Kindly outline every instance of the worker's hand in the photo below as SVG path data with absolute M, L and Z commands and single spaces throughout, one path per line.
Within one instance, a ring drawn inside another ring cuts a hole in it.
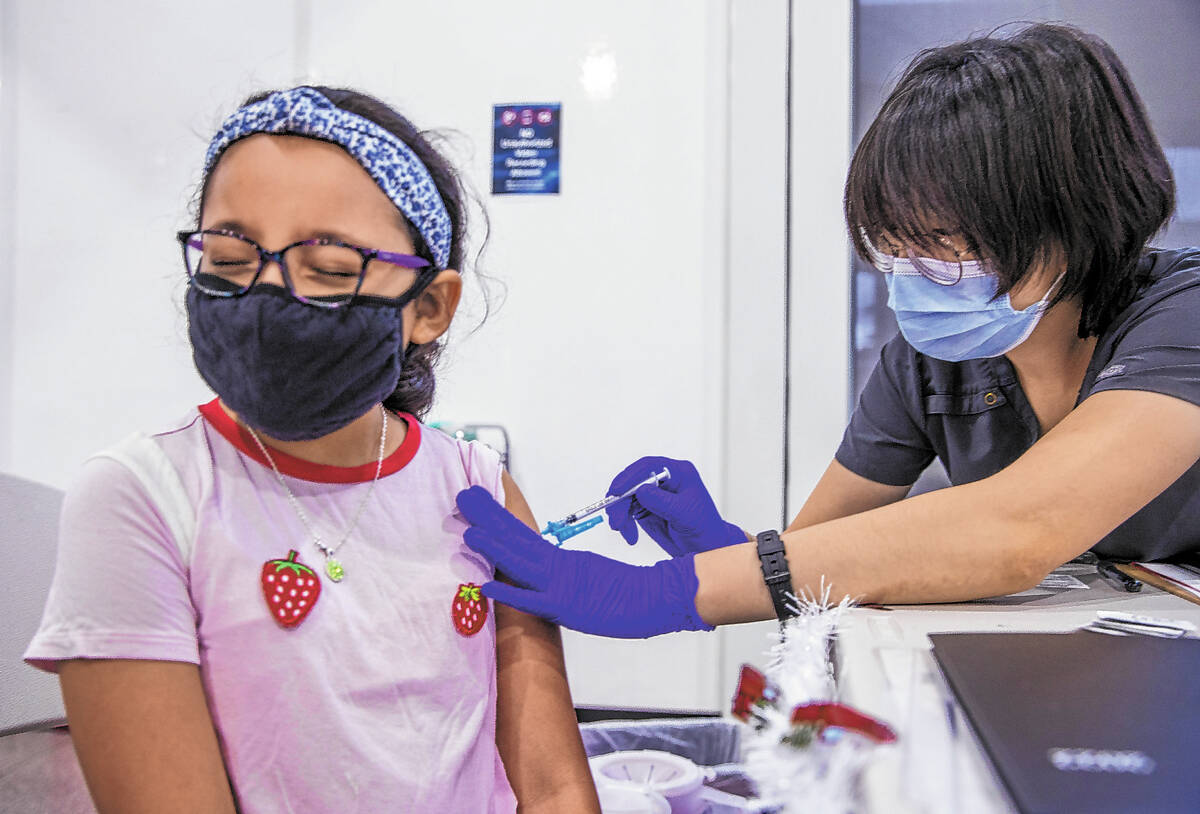
M 682 630 L 712 630 L 699 616 L 694 603 L 698 585 L 692 556 L 669 559 L 648 567 L 628 565 L 590 552 L 562 549 L 548 542 L 505 509 L 483 488 L 474 486 L 459 493 L 456 502 L 461 513 L 471 525 L 462 536 L 466 545 L 489 560 L 513 585 L 491 580 L 482 586 L 482 593 L 495 601 L 584 633 L 621 638 L 641 638 Z
M 690 553 L 697 553 L 747 541 L 748 537 L 741 528 L 723 520 L 693 464 L 689 462 L 662 457 L 644 457 L 624 469 L 611 483 L 607 494 L 618 496 L 667 466 L 670 478 L 659 486 L 642 486 L 631 500 L 621 501 L 607 508 L 609 524 L 631 545 L 638 540 L 638 525 L 673 558 Z

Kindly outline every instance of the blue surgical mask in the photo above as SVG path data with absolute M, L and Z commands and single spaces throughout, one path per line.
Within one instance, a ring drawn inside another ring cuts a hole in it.
M 891 262 L 891 271 L 885 275 L 889 295 L 888 304 L 895 314 L 902 334 L 911 346 L 924 355 L 950 362 L 996 357 L 1009 352 L 1027 339 L 1039 322 L 1048 306 L 1050 296 L 1062 278 L 1061 274 L 1041 300 L 1021 310 L 1013 309 L 1008 293 L 996 298 L 998 279 L 985 265 L 976 261 L 942 261 L 924 258 L 913 259 L 895 258 Z M 916 265 L 920 265 L 940 279 L 959 279 L 952 285 L 939 284 L 918 270 Z

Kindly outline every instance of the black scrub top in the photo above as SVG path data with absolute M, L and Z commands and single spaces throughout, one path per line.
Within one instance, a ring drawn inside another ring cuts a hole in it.
M 900 486 L 911 485 L 935 456 L 942 461 L 954 486 L 988 477 L 1012 463 L 1040 437 L 1039 423 L 1006 356 L 949 363 L 916 352 L 899 334 L 882 349 L 881 358 L 864 389 L 835 458 L 850 471 L 875 482 Z M 1200 248 L 1147 251 L 1138 270 L 1150 278 L 1133 303 L 1121 312 L 1098 341 L 1076 403 L 1104 390 L 1141 390 L 1162 393 L 1200 405 Z M 1200 549 L 1200 462 L 1196 463 L 1166 490 L 1092 547 L 1099 556 L 1125 560 L 1157 560 Z

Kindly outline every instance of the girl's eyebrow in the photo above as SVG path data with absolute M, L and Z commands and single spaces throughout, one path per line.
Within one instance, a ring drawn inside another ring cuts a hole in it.
M 349 235 L 345 233 L 329 230 L 318 230 L 305 239 L 316 239 L 327 240 L 359 246 L 361 242 L 354 239 Z
M 246 227 L 241 222 L 234 220 L 223 220 L 211 225 L 206 229 L 230 231 L 245 235 L 246 233 Z
M 328 240 L 357 246 L 361 243 L 348 234 L 327 229 L 316 231 L 303 238 L 303 240 L 316 239 Z M 247 228 L 242 222 L 228 218 L 211 225 L 207 229 L 230 231 L 250 238 Z

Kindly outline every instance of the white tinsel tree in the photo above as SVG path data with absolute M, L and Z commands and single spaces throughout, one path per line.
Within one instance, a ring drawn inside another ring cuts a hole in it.
M 774 635 L 765 677 L 776 696 L 772 703 L 759 704 L 753 711 L 750 731 L 744 739 L 744 760 L 748 773 L 758 785 L 760 799 L 780 806 L 783 814 L 847 814 L 853 810 L 856 780 L 878 745 L 875 739 L 848 729 L 821 724 L 793 723 L 793 709 L 803 705 L 838 702 L 831 650 L 832 639 L 843 615 L 853 604 L 848 597 L 832 605 L 829 588 L 823 585 L 819 597 L 790 597 L 796 614 Z

